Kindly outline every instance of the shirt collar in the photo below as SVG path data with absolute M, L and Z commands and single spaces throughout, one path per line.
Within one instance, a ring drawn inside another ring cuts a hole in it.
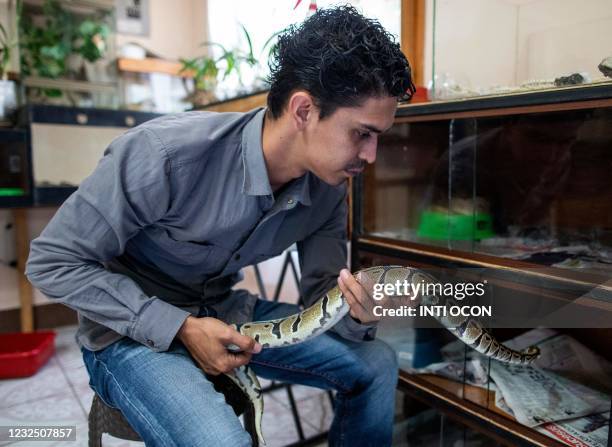
M 308 171 L 306 174 L 294 180 L 293 184 L 289 187 L 287 192 L 292 195 L 295 201 L 307 206 L 311 206 L 310 193 L 310 178 L 312 174 Z
M 272 192 L 263 155 L 262 140 L 262 134 L 264 118 L 266 109 L 262 107 L 255 115 L 245 126 L 242 133 L 242 157 L 244 173 L 243 186 L 243 193 L 250 195 L 272 195 Z
M 248 195 L 263 196 L 273 196 L 273 194 L 268 175 L 263 154 L 262 139 L 262 135 L 264 119 L 266 108 L 263 108 L 256 112 L 255 116 L 246 124 L 242 133 L 242 155 L 244 179 L 243 180 L 243 193 Z M 312 174 L 308 172 L 306 174 L 294 180 L 281 195 L 307 206 L 311 206 L 310 189 L 310 178 Z

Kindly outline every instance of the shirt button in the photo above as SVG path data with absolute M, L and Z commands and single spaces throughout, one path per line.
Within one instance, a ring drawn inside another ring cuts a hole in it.
M 234 257 L 234 258 L 236 261 L 240 260 L 241 257 L 240 254 L 236 254 Z
M 155 346 L 155 344 L 151 339 L 147 339 L 146 342 L 148 346 L 153 347 Z
M 294 203 L 294 199 L 291 198 L 287 200 L 287 204 L 292 205 Z

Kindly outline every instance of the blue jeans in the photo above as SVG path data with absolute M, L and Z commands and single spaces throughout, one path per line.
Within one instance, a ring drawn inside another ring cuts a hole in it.
M 217 392 L 180 342 L 174 342 L 167 352 L 156 352 L 128 338 L 123 338 L 102 350 L 93 352 L 83 348 L 83 358 L 90 377 L 90 386 L 108 405 L 120 409 L 134 429 L 140 434 L 147 446 L 251 446 L 251 440 L 222 394 Z M 358 343 L 346 340 L 328 332 L 301 344 L 266 350 L 252 357 L 250 365 L 260 377 L 336 391 L 334 418 L 329 435 L 329 446 L 387 446 L 391 444 L 394 410 L 394 400 L 398 370 L 395 352 L 387 344 L 377 340 Z M 255 308 L 255 321 L 284 317 L 298 311 L 298 306 L 259 300 Z

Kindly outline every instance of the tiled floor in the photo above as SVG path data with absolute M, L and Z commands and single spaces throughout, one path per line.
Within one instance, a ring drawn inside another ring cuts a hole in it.
M 41 447 L 46 446 L 87 446 L 87 417 L 93 396 L 93 392 L 88 385 L 88 376 L 81 358 L 81 354 L 73 338 L 76 327 L 57 329 L 56 346 L 56 353 L 43 368 L 30 378 L 0 381 L 0 426 L 22 425 L 67 425 L 76 426 L 77 443 L 60 442 L 56 443 L 34 442 L 4 443 L 0 442 L 0 446 L 8 445 Z M 263 420 L 263 429 L 269 446 L 273 447 L 286 445 L 298 440 L 285 389 L 280 389 L 265 395 L 266 408 Z M 303 430 L 308 438 L 328 428 L 332 418 L 332 411 L 326 394 L 318 389 L 298 386 L 293 389 L 302 417 Z M 104 435 L 103 447 L 122 447 L 141 446 L 145 444 L 120 440 Z

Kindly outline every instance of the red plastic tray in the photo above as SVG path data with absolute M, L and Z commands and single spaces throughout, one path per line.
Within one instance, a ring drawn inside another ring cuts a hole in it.
M 54 345 L 55 333 L 51 331 L 42 331 L 31 333 L 12 333 L 0 334 L 0 379 L 14 378 L 31 376 L 39 370 L 48 360 L 54 354 Z

